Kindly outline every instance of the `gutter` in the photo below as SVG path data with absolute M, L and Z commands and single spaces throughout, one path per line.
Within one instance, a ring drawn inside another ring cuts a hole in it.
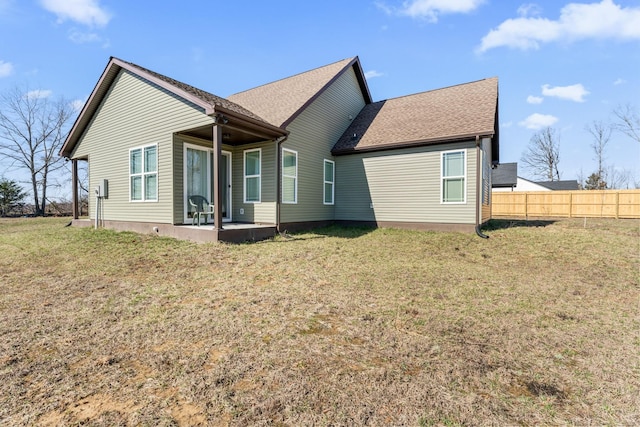
M 481 221 L 482 197 L 481 198 L 482 184 L 481 154 L 480 143 L 481 145 L 480 135 L 475 135 L 476 149 L 476 212 L 475 231 L 478 236 L 485 239 L 489 239 L 489 236 L 482 233 L 480 221 Z
M 281 230 L 280 212 L 281 210 L 281 166 L 282 162 L 281 153 L 281 147 L 283 142 L 288 138 L 288 134 L 274 140 L 276 144 L 276 183 L 277 187 L 276 192 L 276 229 L 280 234 Z

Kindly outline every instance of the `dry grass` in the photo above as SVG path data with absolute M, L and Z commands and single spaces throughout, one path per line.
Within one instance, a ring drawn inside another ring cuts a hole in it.
M 285 239 L 246 245 L 201 245 L 150 236 L 100 230 L 65 228 L 65 219 L 0 220 L 0 425 L 459 425 L 518 424 L 631 425 L 640 423 L 639 299 L 640 295 L 640 220 L 617 220 L 568 220 L 552 223 L 499 223 L 489 232 L 489 241 L 465 234 L 329 228 Z

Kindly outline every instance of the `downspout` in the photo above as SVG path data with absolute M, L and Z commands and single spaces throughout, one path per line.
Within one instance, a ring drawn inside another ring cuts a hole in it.
M 284 141 L 288 138 L 288 134 L 284 136 L 280 137 L 275 140 L 276 146 L 276 159 L 277 163 L 276 168 L 276 173 L 277 177 L 276 182 L 277 187 L 276 192 L 276 229 L 279 233 L 281 232 L 280 221 L 281 194 L 281 165 L 282 161 L 281 154 L 281 146 Z
M 482 170 L 481 159 L 480 136 L 476 134 L 476 218 L 475 231 L 478 236 L 485 239 L 489 239 L 489 236 L 482 233 L 480 221 L 481 221 L 482 195 Z

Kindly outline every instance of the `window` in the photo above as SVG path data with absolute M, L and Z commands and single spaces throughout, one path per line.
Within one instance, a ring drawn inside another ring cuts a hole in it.
M 334 193 L 335 171 L 335 165 L 333 161 L 328 160 L 324 159 L 324 180 L 323 203 L 326 205 L 334 205 Z
M 294 204 L 297 203 L 297 181 L 298 163 L 297 159 L 298 155 L 297 152 L 291 150 L 283 149 L 282 158 L 282 202 Z
M 466 173 L 465 150 L 451 151 L 442 153 L 441 183 L 442 187 L 442 203 L 466 203 Z
M 261 148 L 244 151 L 244 203 L 259 203 L 261 200 Z
M 130 201 L 157 201 L 157 145 L 150 146 L 132 149 L 130 151 Z

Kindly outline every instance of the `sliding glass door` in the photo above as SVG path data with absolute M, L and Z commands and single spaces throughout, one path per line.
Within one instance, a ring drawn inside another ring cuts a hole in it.
M 189 203 L 189 198 L 193 196 L 200 196 L 205 198 L 211 203 L 213 203 L 213 176 L 212 172 L 213 156 L 212 150 L 192 145 L 185 144 L 184 157 L 184 219 L 185 223 L 191 223 L 193 215 L 193 209 Z M 222 199 L 222 216 L 223 221 L 231 221 L 231 153 L 227 152 L 222 152 L 222 156 L 220 160 L 220 167 Z M 212 218 L 208 218 L 210 223 Z

